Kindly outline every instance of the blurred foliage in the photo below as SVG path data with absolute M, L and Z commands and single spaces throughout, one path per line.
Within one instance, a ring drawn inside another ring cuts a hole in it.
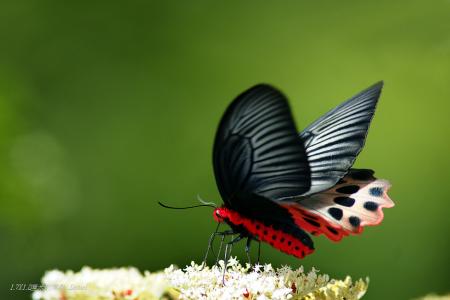
M 385 86 L 366 146 L 355 166 L 376 169 L 379 177 L 388 179 L 394 184 L 390 194 L 396 203 L 396 208 L 387 210 L 383 224 L 336 244 L 322 238 L 315 238 L 317 252 L 301 261 L 266 246 L 262 249 L 263 261 L 279 264 L 314 266 L 334 277 L 350 274 L 355 277 L 371 276 L 371 285 L 366 299 L 394 298 L 405 299 L 433 292 L 442 293 L 449 291 L 449 217 L 450 119 L 450 4 L 449 0 L 425 1 L 257 1 L 18 1 L 2 1 L 0 9 L 0 218 L 1 298 L 28 299 L 30 292 L 9 291 L 11 283 L 37 283 L 45 270 L 54 268 L 79 270 L 81 266 L 108 267 L 133 265 L 142 269 L 157 270 L 174 263 L 182 266 L 192 260 L 200 261 L 214 226 L 211 212 L 208 208 L 172 212 L 156 205 L 157 200 L 174 205 L 196 204 L 196 194 L 220 204 L 211 165 L 212 142 L 218 122 L 227 104 L 240 92 L 258 82 L 268 82 L 281 88 L 290 98 L 298 126 L 302 128 L 332 107 L 380 79 L 385 80 Z M 243 258 L 242 246 L 233 252 Z

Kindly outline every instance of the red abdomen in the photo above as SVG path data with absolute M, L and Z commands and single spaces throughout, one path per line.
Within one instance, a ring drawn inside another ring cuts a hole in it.
M 301 242 L 302 241 L 291 234 L 279 229 L 275 229 L 272 225 L 268 226 L 258 220 L 254 220 L 241 215 L 237 212 L 224 207 L 215 209 L 214 213 L 214 217 L 217 222 L 226 222 L 236 226 L 242 227 L 257 239 L 267 243 L 281 251 L 299 258 L 302 258 L 307 255 L 313 253 L 314 249 L 310 248 Z

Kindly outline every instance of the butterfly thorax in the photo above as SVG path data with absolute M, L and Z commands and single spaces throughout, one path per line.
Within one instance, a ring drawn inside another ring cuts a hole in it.
M 226 222 L 235 232 L 245 236 L 268 243 L 274 247 L 288 254 L 301 258 L 312 253 L 314 249 L 305 245 L 299 238 L 281 229 L 275 224 L 266 224 L 261 221 L 251 218 L 245 216 L 232 209 L 222 206 L 214 210 L 214 219 L 218 222 Z

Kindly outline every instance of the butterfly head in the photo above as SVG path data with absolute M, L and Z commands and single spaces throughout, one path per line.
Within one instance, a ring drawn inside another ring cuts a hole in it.
M 228 209 L 224 207 L 219 207 L 214 209 L 213 216 L 216 222 L 221 223 L 227 221 L 225 220 L 229 218 L 229 213 L 230 213 Z

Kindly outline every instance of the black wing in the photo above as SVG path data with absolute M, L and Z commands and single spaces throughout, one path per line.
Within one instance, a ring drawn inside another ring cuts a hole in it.
M 370 123 L 373 117 L 378 99 L 384 82 L 380 82 L 365 90 L 333 109 L 317 120 L 301 132 L 300 137 L 305 146 L 309 165 L 311 172 L 311 186 L 309 191 L 305 195 L 322 191 L 331 188 L 346 174 L 364 145 Z
M 237 97 L 230 105 L 222 118 L 216 135 L 213 153 L 213 162 L 216 181 L 221 195 L 224 201 L 228 206 L 233 207 L 249 204 L 244 202 L 254 194 L 273 200 L 303 194 L 310 189 L 310 174 L 306 155 L 302 140 L 298 138 L 296 127 L 286 98 L 276 89 L 268 85 L 261 84 L 254 86 Z

